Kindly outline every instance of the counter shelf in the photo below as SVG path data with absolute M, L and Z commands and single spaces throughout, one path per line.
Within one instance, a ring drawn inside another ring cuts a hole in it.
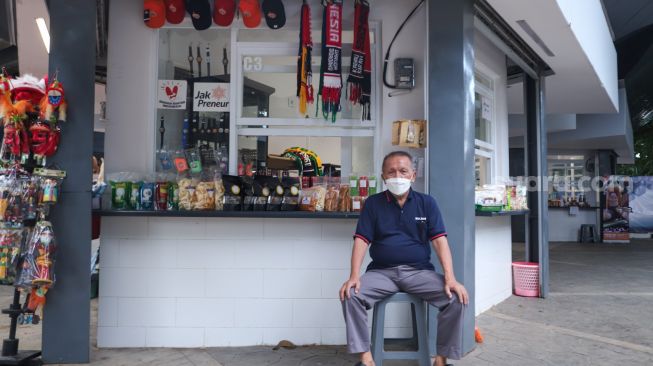
M 570 207 L 574 207 L 572 206 L 548 206 L 549 209 L 560 209 L 569 210 Z M 584 207 L 580 207 L 579 205 L 579 210 L 597 210 L 601 208 L 597 206 Z
M 480 217 L 478 216 L 484 217 L 505 216 L 512 216 L 525 215 L 529 213 L 529 210 L 521 210 L 507 211 L 503 211 L 489 212 L 476 210 L 476 212 L 475 216 Z
M 356 219 L 360 216 L 360 212 L 318 212 L 296 211 L 147 211 L 125 210 L 93 210 L 93 214 L 101 216 L 126 217 L 224 217 L 247 218 L 309 218 L 332 219 Z

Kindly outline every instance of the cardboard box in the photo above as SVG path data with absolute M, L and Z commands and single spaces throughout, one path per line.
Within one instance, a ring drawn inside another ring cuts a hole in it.
M 275 170 L 296 170 L 297 166 L 295 160 L 291 158 L 282 157 L 278 155 L 268 154 L 267 159 L 267 168 Z
M 425 148 L 427 145 L 427 128 L 425 120 L 401 120 L 393 122 L 392 139 L 392 144 L 398 146 L 417 148 Z

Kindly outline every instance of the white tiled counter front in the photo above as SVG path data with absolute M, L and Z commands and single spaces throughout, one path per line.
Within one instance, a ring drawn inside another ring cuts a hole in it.
M 199 347 L 273 345 L 285 338 L 297 344 L 345 344 L 345 331 L 338 291 L 349 274 L 352 238 L 356 220 L 348 219 L 207 218 L 152 217 L 102 217 L 100 289 L 97 347 Z M 388 308 L 386 327 L 390 337 L 409 336 L 409 307 L 403 303 Z M 364 267 L 370 262 L 366 257 Z
M 510 216 L 500 216 L 496 217 L 476 217 L 475 235 L 476 239 L 475 252 L 475 290 L 475 315 L 479 314 L 510 297 L 512 293 L 512 245 Z

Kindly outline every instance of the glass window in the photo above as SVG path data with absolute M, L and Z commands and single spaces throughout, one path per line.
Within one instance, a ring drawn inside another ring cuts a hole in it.
M 321 31 L 312 30 L 314 45 L 312 53 L 312 80 L 315 102 L 307 105 L 306 113 L 300 113 L 296 87 L 298 30 L 289 29 L 272 32 L 262 29 L 239 29 L 237 34 L 234 55 L 239 60 L 237 66 L 238 79 L 235 122 L 238 134 L 236 151 L 238 170 L 249 167 L 256 169 L 264 167 L 267 155 L 281 155 L 284 150 L 295 146 L 310 149 L 320 156 L 323 163 L 332 166 L 344 176 L 353 173 L 369 175 L 374 174 L 378 168 L 374 158 L 376 140 L 375 136 L 377 103 L 376 98 L 376 84 L 372 84 L 372 121 L 363 121 L 361 105 L 352 105 L 347 98 L 346 80 L 349 70 L 353 34 L 352 30 L 343 30 L 342 61 L 343 86 L 339 113 L 335 122 L 325 119 L 318 97 L 321 56 Z M 378 60 L 376 56 L 375 31 L 370 30 L 373 74 Z
M 200 83 L 228 83 L 230 79 L 228 65 L 230 61 L 230 29 L 221 29 L 213 28 L 200 32 L 193 29 L 177 28 L 161 28 L 159 33 L 158 86 L 156 132 L 156 148 L 159 153 L 164 151 L 174 155 L 192 148 L 198 148 L 206 166 L 222 164 L 222 170 L 226 172 L 228 161 L 230 118 L 228 108 L 221 112 L 211 111 L 193 111 L 193 96 L 200 91 Z M 208 84 L 210 93 L 228 93 L 228 87 L 217 87 L 224 84 Z M 157 158 L 156 170 L 160 171 L 162 167 Z M 169 105 L 162 105 L 162 101 L 167 101 Z M 185 88 L 185 95 L 179 95 Z
M 476 185 L 480 186 L 493 183 L 493 164 L 495 152 L 494 137 L 494 128 L 495 122 L 494 107 L 494 82 L 490 77 L 477 70 L 475 74 L 475 173 Z
M 223 171 L 235 174 L 248 166 L 253 170 L 265 167 L 268 154 L 282 154 L 285 149 L 297 146 L 313 150 L 322 157 L 323 162 L 337 167 L 344 174 L 375 174 L 381 165 L 374 158 L 380 140 L 375 134 L 378 122 L 379 100 L 377 96 L 378 81 L 373 77 L 372 92 L 371 122 L 362 120 L 362 107 L 348 102 L 346 82 L 349 70 L 353 33 L 350 27 L 343 31 L 342 62 L 343 86 L 339 113 L 335 122 L 324 118 L 317 99 L 321 55 L 320 30 L 313 30 L 314 48 L 312 54 L 313 86 L 316 99 L 305 114 L 300 113 L 296 91 L 297 45 L 299 32 L 291 27 L 273 32 L 266 29 L 211 28 L 201 32 L 184 28 L 163 28 L 159 30 L 158 88 L 169 95 L 183 92 L 169 82 L 185 82 L 185 107 L 176 109 L 158 107 L 156 121 L 156 150 L 179 155 L 188 149 L 199 148 L 199 155 L 206 158 L 204 165 L 214 163 L 224 167 Z M 218 111 L 199 110 L 192 104 L 200 93 L 213 96 L 209 98 L 212 102 L 215 94 L 226 95 L 228 99 L 225 109 Z M 375 28 L 370 30 L 372 74 L 376 73 L 379 63 Z M 157 170 L 161 169 L 160 159 L 157 159 Z
M 301 114 L 299 110 L 296 85 L 297 56 L 291 53 L 296 53 L 296 49 L 288 48 L 288 55 L 265 55 L 265 50 L 261 50 L 255 54 L 242 55 L 241 60 L 243 71 L 242 109 L 239 117 L 248 118 L 266 117 L 280 119 L 323 118 L 322 109 L 318 107 L 318 101 L 307 105 L 307 110 L 305 114 Z M 338 115 L 338 120 L 361 119 L 362 109 L 359 105 L 353 105 L 347 101 L 344 95 L 347 89 L 343 88 L 343 96 L 341 100 L 341 111 Z M 320 49 L 313 51 L 312 67 L 314 91 L 316 98 L 319 84 L 320 60 Z M 349 57 L 343 57 L 343 82 L 345 81 L 349 68 Z M 277 48 L 276 53 L 281 49 Z
M 552 181 L 549 185 L 549 199 L 552 204 L 558 206 L 565 206 L 572 200 L 578 200 L 580 195 L 583 195 L 584 189 L 581 179 L 585 174 L 585 167 L 584 169 L 585 160 L 582 155 L 556 155 L 554 156 L 549 156 L 548 163 L 548 171 Z

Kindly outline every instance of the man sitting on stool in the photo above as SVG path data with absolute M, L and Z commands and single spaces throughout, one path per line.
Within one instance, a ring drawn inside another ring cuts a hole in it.
M 346 325 L 348 353 L 360 353 L 360 366 L 374 366 L 370 346 L 367 312 L 377 302 L 400 291 L 416 295 L 439 309 L 437 338 L 437 354 L 433 366 L 445 366 L 447 358 L 460 359 L 462 355 L 462 330 L 464 306 L 468 304 L 468 295 L 464 286 L 455 280 L 451 254 L 443 221 L 435 199 L 431 196 L 413 191 L 410 187 L 416 176 L 411 154 L 396 150 L 385 157 L 382 166 L 383 178 L 388 190 L 369 197 L 366 201 L 357 224 L 352 253 L 350 278 L 343 284 L 340 293 Z M 429 241 L 433 246 L 444 271 L 444 276 L 436 273 L 430 259 Z M 372 260 L 365 274 L 359 277 L 360 270 L 368 245 Z

